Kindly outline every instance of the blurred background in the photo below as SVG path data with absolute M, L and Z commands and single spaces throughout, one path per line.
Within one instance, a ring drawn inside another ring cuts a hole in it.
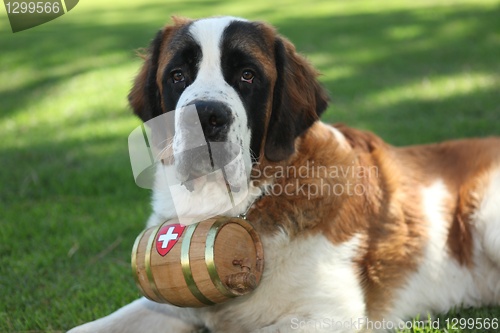
M 81 2 L 70 12 L 46 24 L 13 34 L 5 10 L 0 9 L 0 332 L 58 332 L 108 314 L 140 296 L 131 276 L 129 261 L 133 241 L 142 229 L 150 211 L 150 192 L 135 186 L 128 155 L 127 137 L 139 123 L 127 106 L 126 96 L 141 63 L 134 50 L 147 46 L 157 31 L 175 15 L 197 18 L 216 15 L 231 15 L 269 22 L 292 41 L 322 73 L 320 79 L 332 95 L 332 104 L 322 119 L 373 131 L 394 145 L 424 143 L 459 137 L 500 135 L 500 0 L 409 0 L 237 1 L 208 0 L 204 1 L 114 1 L 87 0 Z M 499 309 L 485 309 L 489 315 L 500 317 Z

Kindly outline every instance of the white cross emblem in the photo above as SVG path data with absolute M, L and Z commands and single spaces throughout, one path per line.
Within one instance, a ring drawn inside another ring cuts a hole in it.
M 158 241 L 161 241 L 162 243 L 161 248 L 166 249 L 170 241 L 178 239 L 179 235 L 173 232 L 175 228 L 175 226 L 173 226 L 169 228 L 165 234 L 161 235 L 158 237 Z

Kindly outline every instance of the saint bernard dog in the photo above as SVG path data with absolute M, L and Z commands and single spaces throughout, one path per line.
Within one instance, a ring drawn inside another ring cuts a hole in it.
M 459 307 L 500 305 L 500 138 L 469 139 L 400 148 L 389 145 L 372 133 L 338 125 L 331 126 L 318 120 L 328 103 L 328 95 L 317 80 L 318 74 L 288 41 L 267 24 L 231 17 L 217 17 L 197 20 L 176 18 L 159 32 L 152 42 L 129 96 L 131 107 L 144 122 L 170 111 L 195 103 L 206 140 L 238 142 L 249 174 L 249 190 L 246 199 L 225 214 L 233 217 L 248 211 L 247 217 L 261 235 L 265 254 L 265 268 L 261 283 L 253 293 L 213 306 L 194 309 L 155 303 L 142 298 L 105 317 L 73 329 L 70 333 L 205 332 L 230 333 L 261 332 L 330 332 L 389 331 L 419 315 L 423 318 Z M 172 205 L 160 182 L 153 189 L 153 212 L 147 226 L 159 224 L 173 217 Z M 180 163 L 174 165 L 182 175 L 197 174 L 210 163 Z M 187 131 L 178 131 L 175 144 L 182 144 L 190 139 Z M 185 205 L 195 214 L 198 206 Z M 216 194 L 206 196 L 216 204 Z

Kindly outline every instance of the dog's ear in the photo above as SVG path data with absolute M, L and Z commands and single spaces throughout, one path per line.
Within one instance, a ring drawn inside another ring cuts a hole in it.
M 163 30 L 159 30 L 152 41 L 147 52 L 143 57 L 144 61 L 143 65 L 139 73 L 135 79 L 133 86 L 128 96 L 129 103 L 135 114 L 141 118 L 145 122 L 161 114 L 162 112 L 159 90 L 157 86 L 156 79 L 158 67 L 158 62 L 163 39 Z
M 159 89 L 157 83 L 157 76 L 159 59 L 162 50 L 168 42 L 173 33 L 182 26 L 188 24 L 191 20 L 184 18 L 172 17 L 174 24 L 166 26 L 157 33 L 155 37 L 151 42 L 146 54 L 141 56 L 144 60 L 143 65 L 135 79 L 133 86 L 128 96 L 129 103 L 135 114 L 140 117 L 143 121 L 147 121 L 161 114 L 162 114 L 161 98 Z
M 295 47 L 285 38 L 277 37 L 275 44 L 275 59 L 277 71 L 277 79 L 274 90 L 272 111 L 269 121 L 265 146 L 265 156 L 268 160 L 276 162 L 284 160 L 291 156 L 295 152 L 294 140 L 305 132 L 319 117 L 328 105 L 328 95 L 317 79 L 318 74 L 306 60 L 296 52 Z

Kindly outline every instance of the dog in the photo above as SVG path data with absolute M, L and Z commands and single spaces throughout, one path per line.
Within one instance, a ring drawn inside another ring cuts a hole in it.
M 340 125 L 330 126 L 318 120 L 330 101 L 328 95 L 317 79 L 318 74 L 292 44 L 268 24 L 231 17 L 215 17 L 196 20 L 178 18 L 158 32 L 151 44 L 129 96 L 131 108 L 144 122 L 181 107 L 196 105 L 206 141 L 230 140 L 239 144 L 249 183 L 247 196 L 224 215 L 235 216 L 244 213 L 260 234 L 265 252 L 265 269 L 260 285 L 251 293 L 217 305 L 196 309 L 156 303 L 142 298 L 108 316 L 75 328 L 70 332 L 219 332 L 334 332 L 391 331 L 417 316 L 442 313 L 459 306 L 500 305 L 500 138 L 469 139 L 399 148 L 390 145 L 374 134 Z M 147 226 L 157 225 L 175 216 L 162 182 L 154 184 L 153 211 Z M 184 177 L 201 172 L 205 165 L 177 162 L 168 166 L 160 164 L 159 168 L 173 167 Z M 187 132 L 179 131 L 175 140 L 177 146 L 189 140 Z M 209 186 L 205 194 L 218 203 Z M 197 207 L 187 205 L 183 208 L 196 214 Z

